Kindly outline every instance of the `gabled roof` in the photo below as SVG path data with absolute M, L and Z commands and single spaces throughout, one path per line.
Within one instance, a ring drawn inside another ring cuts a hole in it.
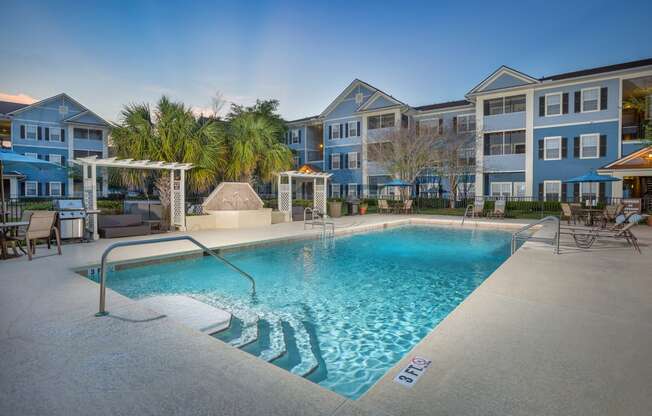
M 87 124 L 96 125 L 109 126 L 110 124 L 105 120 L 92 111 L 87 109 L 73 116 L 66 119 L 62 120 L 62 122 L 67 122 L 81 124 Z M 86 115 L 92 115 L 98 119 L 103 123 L 90 123 L 81 121 L 77 121 L 82 117 Z
M 414 107 L 413 108 L 418 111 L 425 111 L 443 109 L 458 107 L 465 106 L 472 104 L 469 100 L 457 100 L 455 101 L 451 101 L 420 106 Z
M 539 80 L 519 71 L 504 65 L 502 65 L 490 75 L 474 87 L 467 95 L 472 95 L 486 91 L 486 87 L 499 78 L 505 75 L 510 76 L 519 80 L 523 82 L 522 86 L 523 85 L 539 83 Z
M 382 97 L 391 102 L 395 105 L 406 105 L 406 104 L 397 99 L 390 95 L 383 92 L 383 91 L 376 89 L 376 91 L 367 101 L 363 103 L 358 107 L 356 111 L 364 111 L 368 109 L 377 99 Z M 385 106 L 382 108 L 386 108 L 389 106 Z
M 60 98 L 64 98 L 69 100 L 81 108 L 82 112 L 72 117 L 75 117 L 85 113 L 90 113 L 94 115 L 104 122 L 108 127 L 109 123 L 102 118 L 98 116 L 83 105 L 65 93 L 61 93 L 56 95 L 17 109 L 10 112 L 9 114 L 13 116 L 22 112 L 29 109 L 35 108 L 41 105 L 46 103 Z
M 406 105 L 392 96 L 373 86 L 361 80 L 356 78 L 349 85 L 346 89 L 335 98 L 331 103 L 319 116 L 324 117 L 328 115 L 333 109 L 359 85 L 361 85 L 375 92 L 374 93 L 367 102 L 368 102 L 378 93 L 382 94 L 389 99 L 397 102 L 403 105 Z M 357 110 L 360 111 L 360 108 Z M 361 104 L 364 105 L 365 103 Z
M 599 169 L 598 171 L 603 170 L 637 169 L 652 169 L 652 146 L 648 146 L 621 158 Z
M 634 68 L 644 66 L 652 66 L 652 58 L 617 64 L 598 67 L 587 69 L 564 73 L 544 77 L 540 78 L 540 81 L 553 81 L 585 76 L 603 73 Z
M 0 101 L 0 115 L 2 115 L 7 114 L 24 107 L 28 106 L 28 104 L 11 102 L 7 101 Z
M 310 121 L 314 120 L 319 119 L 320 116 L 318 115 L 313 115 L 315 116 L 311 116 L 293 120 L 285 122 L 288 124 L 292 124 L 297 123 Z

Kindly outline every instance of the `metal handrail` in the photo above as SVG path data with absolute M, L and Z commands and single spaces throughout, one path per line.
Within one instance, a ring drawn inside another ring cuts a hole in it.
M 461 226 L 463 226 L 465 221 L 466 216 L 467 217 L 469 209 L 471 208 L 472 210 L 474 207 L 474 205 L 472 204 L 468 204 L 465 210 L 461 224 Z M 474 211 L 472 211 L 472 214 L 474 218 Z
M 110 252 L 117 248 L 130 246 L 143 245 L 175 241 L 186 240 L 191 242 L 213 257 L 223 262 L 229 267 L 239 273 L 250 281 L 252 286 L 252 296 L 256 295 L 256 284 L 253 277 L 220 255 L 210 249 L 190 236 L 175 236 L 171 237 L 165 237 L 156 239 L 118 242 L 111 245 L 104 251 L 101 258 L 100 279 L 100 289 L 99 312 L 94 315 L 99 316 L 106 316 L 108 313 L 105 308 L 106 292 L 106 275 L 107 277 L 106 267 L 107 259 Z
M 311 223 L 314 227 L 314 214 L 313 209 L 309 207 L 305 207 L 304 209 L 303 216 L 303 220 L 304 230 L 306 229 L 307 221 L 306 215 L 309 213 L 310 213 Z
M 552 242 L 555 247 L 555 254 L 559 254 L 560 236 L 560 225 L 561 223 L 559 218 L 555 216 L 548 216 L 536 222 L 523 227 L 512 234 L 511 247 L 511 255 L 516 251 L 516 242 L 520 233 L 524 232 L 533 227 L 541 224 L 548 221 L 553 221 L 557 224 L 557 229 L 554 237 L 549 239 L 545 238 L 533 238 L 531 235 L 524 238 L 523 240 L 526 241 L 530 240 L 534 241 L 547 242 Z
M 322 226 L 322 238 L 326 238 L 327 232 L 326 227 L 329 226 L 331 227 L 331 236 L 334 236 L 335 232 L 335 228 L 334 223 L 330 221 L 328 223 L 323 216 L 318 216 L 321 214 L 319 210 L 306 207 L 304 210 L 304 230 L 307 229 L 307 224 L 310 224 L 314 230 L 315 223 Z M 309 223 L 306 216 L 309 212 L 311 217 Z M 317 214 L 317 216 L 314 215 Z

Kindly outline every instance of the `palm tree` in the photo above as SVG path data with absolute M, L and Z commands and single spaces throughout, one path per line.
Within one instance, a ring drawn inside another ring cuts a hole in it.
M 186 175 L 188 190 L 192 192 L 203 192 L 216 185 L 225 164 L 226 147 L 223 138 L 223 128 L 214 120 L 198 120 L 189 108 L 180 103 L 171 102 L 165 95 L 158 102 L 153 112 L 147 104 L 133 104 L 125 106 L 121 114 L 121 124 L 114 125 L 112 131 L 112 146 L 116 157 L 171 162 L 190 163 L 194 166 Z M 123 169 L 115 174 L 124 185 L 143 186 L 148 177 L 146 172 Z M 157 174 L 156 179 L 156 186 L 160 193 L 164 213 L 169 211 L 164 203 L 169 203 L 169 176 Z
M 275 173 L 289 169 L 292 165 L 292 153 L 288 147 L 280 141 L 283 131 L 281 126 L 272 119 L 256 112 L 243 112 L 230 119 L 227 129 L 227 135 L 230 151 L 229 160 L 225 176 L 233 180 L 251 182 L 255 175 L 264 181 L 270 181 Z

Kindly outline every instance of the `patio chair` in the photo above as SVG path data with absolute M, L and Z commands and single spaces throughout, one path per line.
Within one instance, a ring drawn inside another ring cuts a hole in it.
M 490 217 L 497 218 L 505 218 L 506 206 L 506 201 L 503 199 L 499 199 L 494 202 L 494 209 L 489 215 Z
M 409 199 L 410 200 L 406 200 L 403 205 L 400 209 L 400 212 L 405 213 L 405 214 L 412 213 L 412 208 L 413 200 Z
M 627 222 L 622 228 L 613 230 L 607 230 L 591 229 L 587 230 L 573 229 L 564 234 L 570 234 L 573 238 L 577 247 L 588 249 L 592 247 L 595 242 L 601 239 L 614 239 L 618 240 L 623 239 L 630 245 L 641 255 L 641 251 L 636 236 L 632 233 L 631 229 L 639 224 L 637 221 L 635 222 Z
M 571 203 L 569 204 L 571 211 L 571 212 L 574 217 L 574 222 L 580 221 L 584 221 L 585 219 L 585 215 L 582 211 L 583 208 L 581 203 Z
M 19 254 L 17 249 L 19 249 L 25 254 L 27 254 L 20 243 L 23 240 L 16 239 L 10 237 L 16 237 L 24 234 L 28 226 L 21 226 L 17 228 L 11 233 L 9 235 L 8 233 L 7 244 L 11 246 L 13 251 L 16 256 L 20 255 Z M 32 215 L 35 211 L 27 210 L 23 210 L 21 214 L 20 222 L 29 222 Z
M 560 203 L 562 211 L 560 217 L 561 221 L 562 220 L 566 219 L 568 224 L 569 226 L 572 220 L 575 225 L 576 223 L 576 217 L 573 212 L 571 207 L 570 204 L 566 203 Z
M 378 202 L 378 211 L 380 214 L 385 213 L 389 213 L 392 211 L 391 210 L 387 201 L 388 200 L 383 199 L 379 199 Z
M 29 219 L 29 224 L 23 232 L 19 231 L 18 235 L 9 237 L 9 239 L 18 242 L 25 241 L 28 256 L 30 261 L 35 252 L 37 240 L 46 240 L 48 250 L 51 246 L 52 235 L 54 232 L 58 253 L 61 256 L 61 241 L 59 231 L 55 226 L 56 217 L 57 213 L 53 211 L 33 211 Z
M 482 202 L 473 204 L 473 217 L 480 217 L 484 216 L 484 201 Z

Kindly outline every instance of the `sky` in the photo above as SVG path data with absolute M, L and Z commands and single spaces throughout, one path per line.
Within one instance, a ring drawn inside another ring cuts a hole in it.
M 287 120 L 318 114 L 356 77 L 414 106 L 464 98 L 464 94 L 503 63 L 535 77 L 652 57 L 652 1 L 472 1 L 383 2 L 379 1 L 287 1 L 283 2 L 225 1 L 58 1 L 2 0 L 3 21 L 0 27 L 0 100 L 20 100 L 27 102 L 65 92 L 109 121 L 119 121 L 120 109 L 128 103 L 155 102 L 162 94 L 183 102 L 198 112 L 210 110 L 211 100 L 218 92 L 227 103 L 252 104 L 258 98 L 280 100 L 280 112 Z

